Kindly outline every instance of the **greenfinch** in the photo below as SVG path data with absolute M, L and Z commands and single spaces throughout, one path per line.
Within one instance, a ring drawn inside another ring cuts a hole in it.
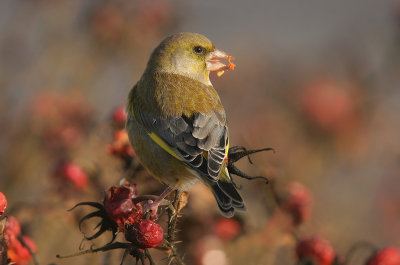
M 187 190 L 199 180 L 211 188 L 222 214 L 226 217 L 232 217 L 235 210 L 245 210 L 246 208 L 242 198 L 236 189 L 227 168 L 227 156 L 229 147 L 228 130 L 225 111 L 218 95 L 211 83 L 209 77 L 210 71 L 217 71 L 220 75 L 223 70 L 232 69 L 232 64 L 226 65 L 219 59 L 229 59 L 233 58 L 221 50 L 216 49 L 212 42 L 204 36 L 196 33 L 179 33 L 168 37 L 159 44 L 152 53 L 142 77 L 132 89 L 129 94 L 127 109 L 128 116 L 126 126 L 131 143 L 141 163 L 153 176 L 169 187 L 160 197 L 160 201 L 172 190 Z

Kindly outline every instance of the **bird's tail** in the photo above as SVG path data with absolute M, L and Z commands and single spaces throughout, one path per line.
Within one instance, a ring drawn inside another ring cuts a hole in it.
M 224 217 L 231 218 L 234 214 L 235 209 L 245 211 L 246 207 L 241 196 L 240 195 L 233 184 L 229 180 L 219 179 L 217 182 L 209 180 L 208 183 L 215 197 L 221 212 Z

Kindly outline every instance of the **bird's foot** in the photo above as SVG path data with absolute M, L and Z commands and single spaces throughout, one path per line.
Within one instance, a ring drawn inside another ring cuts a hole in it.
M 165 197 L 168 196 L 171 191 L 173 191 L 173 189 L 169 187 L 159 196 L 152 196 L 152 198 L 144 205 L 144 209 L 143 211 L 146 215 L 146 213 L 150 213 L 150 218 L 151 220 L 155 220 L 158 219 L 158 210 L 159 206 L 162 206 L 167 205 L 168 207 L 172 207 L 171 203 L 167 200 L 165 200 Z
M 276 151 L 272 148 L 264 148 L 260 149 L 248 150 L 245 148 L 241 146 L 234 146 L 229 149 L 227 162 L 227 166 L 229 173 L 230 173 L 249 180 L 261 178 L 265 180 L 268 184 L 269 181 L 267 177 L 261 176 L 250 176 L 238 169 L 234 164 L 236 162 L 242 158 L 246 156 L 247 156 L 249 163 L 253 164 L 252 163 L 250 156 L 252 154 L 264 151 L 271 151 L 275 152 Z
M 174 212 L 175 212 L 174 208 L 171 203 L 171 202 L 165 199 L 160 200 L 162 201 L 155 201 L 149 200 L 144 206 L 143 214 L 149 214 L 150 221 L 151 220 L 156 220 L 162 215 L 162 211 L 159 215 L 159 208 L 162 206 L 166 206 Z
M 155 220 L 159 217 L 157 213 L 158 213 L 158 209 L 160 202 L 154 202 L 150 200 L 147 204 L 144 205 L 144 214 L 149 214 L 151 220 Z

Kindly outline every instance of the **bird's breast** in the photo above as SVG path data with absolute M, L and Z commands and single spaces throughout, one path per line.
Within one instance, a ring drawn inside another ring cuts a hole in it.
M 178 116 L 185 115 L 189 117 L 194 113 L 201 112 L 206 114 L 217 110 L 220 111 L 224 111 L 218 95 L 214 88 L 210 85 L 206 85 L 189 77 L 175 74 L 165 73 L 160 73 L 156 78 L 156 84 L 155 95 L 156 103 L 162 111 L 162 114 L 166 116 Z
M 182 190 L 186 190 L 199 181 L 199 179 L 190 172 L 183 162 L 178 160 L 163 149 L 150 138 L 148 134 L 141 125 L 136 122 L 134 118 L 129 115 L 126 127 L 133 148 L 143 166 L 157 179 L 161 182 L 171 187 Z

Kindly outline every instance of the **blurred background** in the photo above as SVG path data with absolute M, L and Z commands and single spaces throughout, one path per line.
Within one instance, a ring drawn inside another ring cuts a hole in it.
M 82 236 L 76 222 L 81 215 L 65 211 L 80 201 L 101 201 L 105 189 L 118 183 L 125 173 L 122 164 L 105 146 L 113 141 L 116 108 L 125 104 L 129 91 L 141 75 L 151 52 L 163 38 L 174 33 L 184 31 L 198 32 L 210 38 L 218 48 L 234 56 L 237 68 L 220 77 L 212 76 L 212 81 L 226 109 L 230 130 L 231 145 L 242 145 L 248 148 L 273 147 L 277 152 L 252 155 L 253 166 L 243 159 L 237 166 L 251 175 L 266 175 L 272 180 L 273 185 L 265 185 L 262 180 L 237 180 L 249 210 L 238 215 L 232 229 L 237 232 L 227 237 L 218 227 L 220 218 L 213 196 L 201 185 L 194 187 L 180 223 L 180 236 L 183 241 L 179 246 L 188 264 L 295 264 L 293 232 L 299 236 L 317 235 L 329 240 L 339 256 L 344 256 L 350 247 L 359 241 L 368 241 L 379 247 L 400 244 L 400 1 L 355 0 L 251 1 L 118 0 L 114 1 L 94 0 L 2 0 L 0 6 L 0 190 L 8 197 L 9 213 L 20 220 L 23 232 L 33 238 L 37 246 L 37 259 L 40 264 L 119 264 L 121 252 L 88 255 L 59 261 L 54 255 L 77 252 Z M 290 224 L 287 214 L 276 209 L 275 190 L 289 197 L 288 184 L 304 184 L 310 209 L 303 211 L 301 223 Z M 67 163 L 79 164 L 89 176 L 87 184 L 72 180 L 72 186 L 59 176 L 60 166 Z M 139 193 L 157 193 L 164 188 L 150 177 L 143 176 L 137 179 Z M 156 264 L 168 264 L 164 254 L 153 249 Z

